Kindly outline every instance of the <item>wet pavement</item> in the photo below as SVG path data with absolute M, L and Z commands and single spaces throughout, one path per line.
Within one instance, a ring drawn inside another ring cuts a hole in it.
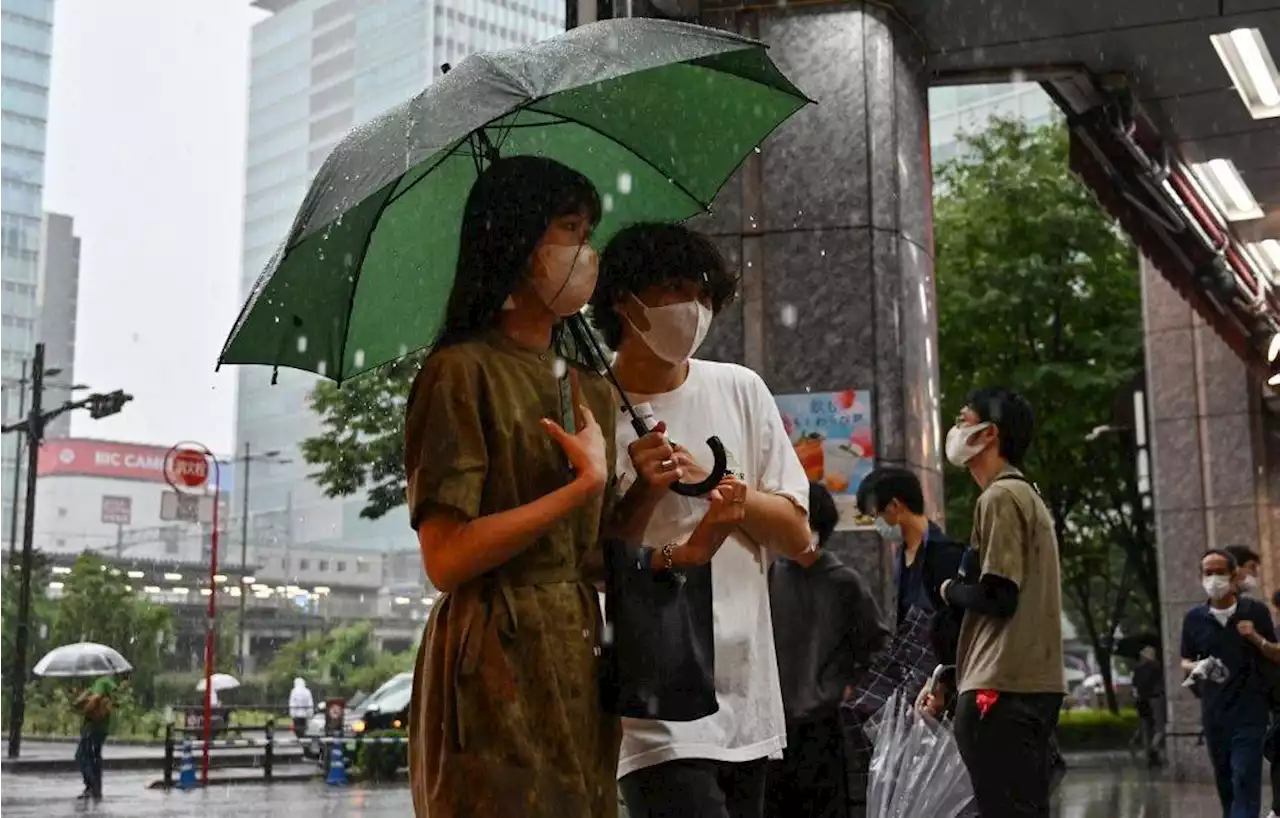
M 411 798 L 406 785 L 358 785 L 345 788 L 331 788 L 319 781 L 268 785 L 212 786 L 208 791 L 168 792 L 146 789 L 156 776 L 133 773 L 107 775 L 104 800 L 94 805 L 73 800 L 80 787 L 78 775 L 5 775 L 0 792 L 0 810 L 6 818 L 58 818 L 85 815 L 107 818 L 198 818 L 233 815 L 237 818 L 386 818 L 412 815 Z M 1074 770 L 1064 781 L 1054 813 L 1055 818 L 1217 818 L 1221 815 L 1213 788 L 1202 784 L 1178 784 L 1155 778 L 1133 767 Z

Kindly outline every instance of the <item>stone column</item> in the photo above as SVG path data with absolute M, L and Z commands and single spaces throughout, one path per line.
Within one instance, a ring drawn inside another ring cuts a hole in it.
M 1170 737 L 1167 746 L 1176 775 L 1211 780 L 1205 748 L 1196 744 L 1201 722 L 1198 700 L 1180 687 L 1183 675 L 1179 667 L 1181 624 L 1188 609 L 1204 601 L 1199 574 L 1200 559 L 1205 550 L 1238 543 L 1251 547 L 1263 555 L 1264 590 L 1276 586 L 1276 550 L 1271 544 L 1269 489 L 1280 497 L 1280 479 L 1268 479 L 1268 455 L 1264 430 L 1271 422 L 1263 413 L 1260 386 L 1244 365 L 1144 257 L 1141 264 L 1146 342 L 1146 367 L 1150 413 L 1152 472 Z M 1272 446 L 1271 461 L 1280 464 L 1280 447 Z
M 703 2 L 704 22 L 763 40 L 782 71 L 819 104 L 804 109 L 775 133 L 719 194 L 712 214 L 694 220 L 693 225 L 716 237 L 724 253 L 743 271 L 742 297 L 719 319 L 703 351 L 706 357 L 743 363 L 761 374 L 775 394 L 873 389 L 875 441 L 878 463 L 908 466 L 921 474 L 930 515 L 940 514 L 943 505 L 938 424 L 939 401 L 926 77 L 923 44 L 884 6 L 851 2 L 791 7 L 782 2 L 753 11 L 708 11 L 714 0 Z M 889 594 L 889 549 L 870 531 L 838 534 L 831 546 Z

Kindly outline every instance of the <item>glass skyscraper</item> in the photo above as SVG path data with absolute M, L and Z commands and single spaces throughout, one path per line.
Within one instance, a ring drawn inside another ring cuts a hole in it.
M 983 130 L 991 117 L 1021 118 L 1033 126 L 1049 122 L 1057 110 L 1054 104 L 1038 83 L 1018 82 L 1003 84 L 944 86 L 930 89 L 929 98 L 931 158 L 935 167 L 956 156 L 962 148 L 959 139 L 962 133 L 975 133 Z
M 42 233 L 42 206 L 54 12 L 54 0 L 1 0 L 0 37 L 2 41 L 2 126 L 0 130 L 2 177 L 2 226 L 0 241 L 2 256 L 2 283 L 0 345 L 3 381 L 3 418 L 7 422 L 18 418 L 23 362 L 31 355 L 36 341 Z M 17 435 L 3 436 L 3 540 L 8 542 L 13 481 L 26 471 L 16 463 Z
M 416 94 L 439 75 L 442 63 L 456 63 L 470 53 L 517 46 L 546 38 L 564 30 L 564 0 L 258 0 L 253 5 L 272 14 L 255 25 L 252 33 L 242 282 L 245 295 L 285 235 L 312 178 L 334 145 L 351 129 Z M 382 551 L 416 547 L 403 513 L 372 522 L 359 518 L 364 495 L 329 499 L 307 475 L 314 470 L 301 456 L 300 441 L 321 431 L 317 417 L 310 411 L 308 396 L 317 379 L 306 373 L 281 370 L 273 387 L 269 367 L 240 368 L 237 413 L 238 452 L 278 450 L 291 464 L 254 464 L 249 510 L 255 538 L 283 538 L 295 545 L 342 546 Z

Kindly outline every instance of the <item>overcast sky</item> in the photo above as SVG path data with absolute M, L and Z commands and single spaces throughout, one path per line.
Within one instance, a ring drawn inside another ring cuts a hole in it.
M 235 368 L 214 374 L 214 362 L 239 307 L 239 292 L 249 31 L 261 14 L 242 0 L 57 0 L 44 209 L 73 215 L 82 244 L 75 380 L 102 391 L 123 387 L 136 398 L 119 416 L 95 422 L 81 411 L 72 422 L 75 435 L 162 444 L 193 438 L 223 453 L 234 445 Z

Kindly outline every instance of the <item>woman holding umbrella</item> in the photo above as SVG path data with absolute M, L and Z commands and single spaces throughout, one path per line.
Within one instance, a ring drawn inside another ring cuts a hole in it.
M 615 776 L 620 736 L 618 720 L 602 711 L 597 680 L 601 620 L 591 564 L 599 557 L 601 532 L 610 515 L 616 404 L 605 379 L 558 358 L 552 347 L 561 319 L 577 314 L 594 290 L 597 267 L 589 239 L 601 209 L 595 188 L 584 176 L 550 159 L 516 156 L 497 160 L 479 176 L 465 204 L 457 274 L 440 335 L 411 390 L 406 422 L 406 467 L 409 507 L 428 577 L 444 593 L 434 608 L 417 662 L 410 745 L 411 776 L 416 812 L 433 816 L 613 816 L 617 808 Z M 681 475 L 668 454 L 658 459 L 634 452 L 651 488 L 662 491 Z M 705 531 L 689 549 L 709 556 L 715 546 L 714 508 Z

